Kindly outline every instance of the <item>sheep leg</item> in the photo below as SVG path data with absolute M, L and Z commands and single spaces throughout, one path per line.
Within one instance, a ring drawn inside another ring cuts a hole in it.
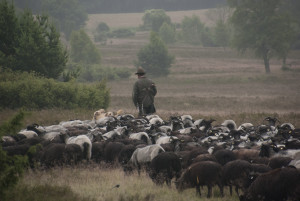
M 171 180 L 168 178 L 166 178 L 166 183 L 168 187 L 171 187 Z
M 140 164 L 137 165 L 138 170 L 138 174 L 140 177 L 141 168 Z
M 200 186 L 198 185 L 196 185 L 196 195 L 202 196 L 201 195 Z
M 212 186 L 209 185 L 207 186 L 208 190 L 207 198 L 210 198 L 212 194 Z
M 239 196 L 238 187 L 239 186 L 235 186 L 235 190 L 238 196 Z
M 233 186 L 229 185 L 230 194 L 232 197 L 232 187 Z
M 222 184 L 218 184 L 220 190 L 221 196 L 222 197 L 224 197 L 223 186 Z

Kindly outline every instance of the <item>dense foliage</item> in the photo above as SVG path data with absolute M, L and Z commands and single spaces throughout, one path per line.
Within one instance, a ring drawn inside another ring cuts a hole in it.
M 181 24 L 182 31 L 181 32 L 182 37 L 183 41 L 190 44 L 196 45 L 213 46 L 209 43 L 213 43 L 212 42 L 211 34 L 209 34 L 209 29 L 205 27 L 204 23 L 202 23 L 199 17 L 195 15 L 191 16 L 193 17 L 189 17 L 185 16 L 182 21 Z
M 145 30 L 149 30 L 153 31 L 158 32 L 160 28 L 164 23 L 171 24 L 171 18 L 167 15 L 163 9 L 154 9 L 150 10 L 147 10 L 145 11 L 142 19 L 143 21 L 143 27 Z
M 169 74 L 169 69 L 174 61 L 174 56 L 170 55 L 166 46 L 163 42 L 159 37 L 157 33 L 153 32 L 151 32 L 150 38 L 150 42 L 138 52 L 138 60 L 136 64 L 138 66 L 139 66 L 143 67 L 146 71 L 148 73 L 152 75 L 159 76 L 165 76 Z
M 235 47 L 242 52 L 246 51 L 248 49 L 253 49 L 258 57 L 261 57 L 264 61 L 266 73 L 270 73 L 270 68 L 269 59 L 276 55 L 281 58 L 285 59 L 294 39 L 295 31 L 293 27 L 290 14 L 279 9 L 285 1 L 283 0 L 259 0 L 261 1 L 243 0 L 239 1 L 235 0 L 230 0 L 229 2 L 232 7 L 236 8 L 231 19 L 235 29 L 233 40 Z
M 91 109 L 96 108 L 107 108 L 109 104 L 109 91 L 106 87 L 106 83 L 104 82 L 89 84 L 81 84 L 73 82 L 58 82 L 54 80 L 36 76 L 34 73 L 29 73 L 23 72 L 23 73 L 0 69 L 0 108 L 18 108 L 23 107 L 37 109 L 58 107 L 61 108 L 71 109 L 76 108 L 87 108 Z
M 164 22 L 160 28 L 159 31 L 159 35 L 162 40 L 167 44 L 174 43 L 176 40 L 176 31 L 175 27 L 165 22 Z
M 82 30 L 72 32 L 70 41 L 71 51 L 70 56 L 72 60 L 73 61 L 78 63 L 89 64 L 99 64 L 101 60 L 101 56 L 99 51 L 96 47 L 95 45 L 83 29 L 80 29 Z
M 0 66 L 6 67 L 13 70 L 28 71 L 26 72 L 34 71 L 44 76 L 51 78 L 56 78 L 61 74 L 65 67 L 67 60 L 67 52 L 62 46 L 60 39 L 60 36 L 53 24 L 51 24 L 47 16 L 43 15 L 38 15 L 34 16 L 30 11 L 25 11 L 21 13 L 19 17 L 16 14 L 14 6 L 9 4 L 6 0 L 1 0 L 0 5 L 0 36 L 1 40 L 0 45 Z
M 15 0 L 14 2 L 18 8 L 25 9 L 31 9 L 33 13 L 38 14 L 43 13 L 47 13 L 55 22 L 59 30 L 64 33 L 67 39 L 69 38 L 72 31 L 74 30 L 78 30 L 83 27 L 87 18 L 87 14 L 85 10 L 82 5 L 82 3 L 77 0 L 38 0 L 40 1 L 32 0 Z
M 6 191 L 7 191 L 15 186 L 22 175 L 23 171 L 27 164 L 27 159 L 26 157 L 18 156 L 8 156 L 3 150 L 1 144 L 0 145 L 0 194 L 1 200 L 6 198 Z M 24 111 L 21 111 L 15 115 L 11 120 L 6 122 L 1 125 L 0 126 L 0 139 L 3 135 L 12 134 L 16 134 L 17 131 L 23 126 L 22 122 L 25 116 L 25 115 Z

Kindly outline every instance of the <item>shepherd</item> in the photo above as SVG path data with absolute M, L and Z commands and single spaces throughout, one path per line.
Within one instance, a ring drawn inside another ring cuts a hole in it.
M 146 72 L 143 68 L 139 67 L 136 73 L 134 73 L 138 76 L 138 80 L 135 83 L 133 87 L 132 99 L 135 106 L 139 111 L 139 117 L 140 117 L 152 114 L 156 112 L 156 110 L 154 104 L 154 98 L 157 93 L 157 90 L 155 85 L 153 81 L 149 79 L 145 76 Z

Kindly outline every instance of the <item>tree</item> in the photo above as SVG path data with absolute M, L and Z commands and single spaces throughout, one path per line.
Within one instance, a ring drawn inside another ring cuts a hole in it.
M 151 10 L 146 10 L 144 15 L 142 19 L 143 21 L 143 25 L 146 30 L 151 30 L 157 32 L 158 32 L 160 28 L 163 24 L 164 23 L 171 24 L 171 19 L 170 17 L 166 15 L 165 11 L 161 9 L 153 9 Z
M 233 44 L 239 51 L 244 52 L 248 49 L 253 49 L 257 56 L 263 58 L 266 73 L 270 73 L 270 66 L 269 62 L 272 56 L 276 55 L 281 58 L 285 58 L 289 50 L 294 37 L 294 31 L 292 27 L 291 19 L 288 13 L 283 12 L 279 9 L 283 2 L 283 0 L 255 0 L 257 1 L 249 0 L 229 0 L 229 5 L 236 8 L 231 18 L 231 22 L 233 23 L 235 30 L 233 40 Z
M 221 20 L 219 20 L 216 25 L 214 29 L 214 36 L 215 44 L 224 48 L 228 46 L 230 41 L 230 34 L 229 29 L 226 23 L 225 23 Z
M 17 30 L 19 30 L 17 17 L 15 14 L 15 9 L 13 5 L 9 5 L 7 1 L 1 1 L 0 4 L 0 57 L 0 65 L 2 65 L 11 68 L 12 66 L 13 57 L 15 54 L 15 48 L 17 44 L 18 33 Z
M 168 50 L 166 46 L 159 37 L 157 33 L 155 32 L 151 32 L 150 37 L 150 42 L 138 52 L 137 57 L 138 55 L 138 60 L 136 64 L 137 66 L 141 66 L 142 67 L 150 74 L 157 76 L 165 76 L 169 74 L 169 69 L 174 61 L 174 56 L 170 55 L 169 56 Z
M 87 19 L 87 15 L 85 11 L 81 5 L 80 4 L 78 0 L 43 0 L 42 3 L 42 10 L 46 12 L 51 16 L 53 17 L 60 31 L 64 32 L 65 35 L 68 40 L 73 30 L 78 30 L 84 26 Z
M 100 53 L 94 44 L 89 37 L 82 28 L 81 30 L 72 32 L 70 41 L 71 51 L 71 58 L 74 62 L 86 64 L 99 64 L 101 60 L 101 56 Z
M 67 52 L 62 46 L 59 33 L 55 29 L 54 25 L 49 22 L 48 16 L 44 15 L 37 15 L 33 16 L 31 12 L 27 10 L 20 14 L 20 18 L 17 18 L 13 4 L 9 8 L 6 0 L 5 0 L 0 3 L 1 12 L 0 15 L 1 22 L 0 23 L 1 34 L 4 34 L 4 40 L 1 39 L 0 52 L 0 65 L 7 67 L 13 70 L 28 71 L 34 71 L 44 76 L 51 78 L 57 78 L 63 71 L 66 65 L 67 59 Z M 11 36 L 7 35 L 11 33 Z
M 160 27 L 159 31 L 159 35 L 162 40 L 166 43 L 168 44 L 176 42 L 175 41 L 176 34 L 175 30 L 175 27 L 174 27 L 170 25 L 165 22 L 164 22 L 162 26 Z
M 181 23 L 182 29 L 182 36 L 184 41 L 190 44 L 193 44 L 198 45 L 202 44 L 201 37 L 201 33 L 202 33 L 204 29 L 204 25 L 200 20 L 198 16 L 194 15 L 191 17 L 189 17 L 185 16 Z

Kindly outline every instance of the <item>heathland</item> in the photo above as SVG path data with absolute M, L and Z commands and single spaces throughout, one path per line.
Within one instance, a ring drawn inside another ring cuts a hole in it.
M 261 124 L 265 117 L 272 116 L 283 122 L 290 122 L 298 128 L 300 123 L 300 51 L 291 51 L 286 62 L 291 66 L 286 70 L 281 70 L 282 61 L 275 58 L 271 60 L 271 74 L 265 74 L 263 60 L 254 56 L 252 51 L 242 55 L 232 48 L 212 48 L 176 43 L 168 46 L 169 51 L 176 59 L 167 77 L 150 77 L 157 85 L 158 93 L 155 99 L 157 114 L 166 119 L 172 115 L 190 114 L 195 118 L 215 118 L 217 125 L 226 119 L 233 119 L 238 124 L 246 122 L 250 122 L 256 125 Z M 39 200 L 39 197 L 27 197 L 23 195 L 33 194 L 54 200 L 165 200 L 200 200 L 195 194 L 195 189 L 188 190 L 178 194 L 173 184 L 171 188 L 155 186 L 151 180 L 143 173 L 140 177 L 136 174 L 125 177 L 120 167 L 83 166 L 72 168 L 68 167 L 54 169 L 50 171 L 28 171 L 20 182 L 16 194 L 20 196 L 15 200 Z M 136 32 L 135 36 L 123 39 L 110 39 L 105 46 L 96 42 L 102 56 L 102 65 L 118 68 L 132 68 L 132 75 L 127 79 L 121 79 L 107 82 L 111 97 L 111 101 L 108 111 L 116 111 L 121 109 L 128 113 L 136 115 L 137 111 L 131 101 L 132 86 L 136 79 L 134 63 L 137 53 L 149 40 L 149 32 Z M 26 119 L 25 123 L 37 123 L 41 125 L 49 125 L 72 119 L 86 120 L 92 118 L 94 110 L 71 110 L 50 109 L 52 110 L 31 111 L 31 115 Z M 85 28 L 89 35 L 92 36 L 98 22 L 104 22 L 113 28 L 125 27 L 130 28 L 138 27 L 142 22 L 142 13 L 127 14 L 91 14 Z M 184 16 L 199 15 L 201 20 L 208 25 L 212 24 L 205 14 L 206 10 L 199 11 L 167 12 L 173 22 L 180 22 Z M 237 196 L 230 197 L 227 190 L 225 198 L 219 198 L 218 189 L 214 189 L 214 198 L 208 200 L 238 200 Z M 3 109 L 0 116 L 0 122 L 4 121 L 16 111 Z M 206 190 L 203 191 L 201 200 L 206 200 Z M 71 192 L 69 197 L 55 196 L 61 193 L 66 196 Z M 120 184 L 120 188 L 113 188 L 116 184 Z

